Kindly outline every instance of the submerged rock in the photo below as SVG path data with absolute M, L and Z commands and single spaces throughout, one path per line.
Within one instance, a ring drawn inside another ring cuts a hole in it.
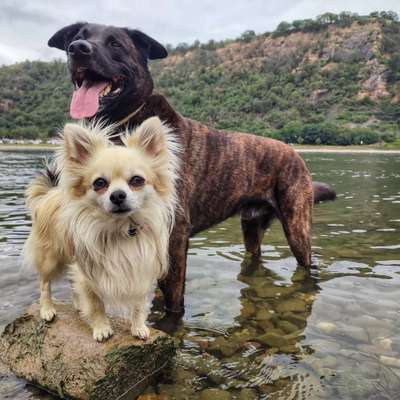
M 239 396 L 239 400 L 254 400 L 258 399 L 258 395 L 256 391 L 254 389 L 248 388 L 244 388 L 246 389 L 242 389 Z
M 317 328 L 321 331 L 327 334 L 330 334 L 336 331 L 337 328 L 335 324 L 331 322 L 320 322 L 317 324 Z
M 208 350 L 211 352 L 218 353 L 218 352 L 225 356 L 229 357 L 230 356 L 234 354 L 239 348 L 239 344 L 229 339 L 224 338 L 223 336 L 220 336 L 215 339 L 215 341 L 210 344 Z
M 231 394 L 227 391 L 222 390 L 218 389 L 206 389 L 201 392 L 200 399 L 203 400 L 229 400 L 232 398 Z
M 81 319 L 72 306 L 64 304 L 57 305 L 57 316 L 55 322 L 47 323 L 39 318 L 39 306 L 35 304 L 29 308 L 27 312 L 5 327 L 0 340 L 0 356 L 3 362 L 8 365 L 14 374 L 46 389 L 62 398 L 70 398 L 107 400 L 117 398 L 125 393 L 129 393 L 130 398 L 136 398 L 171 360 L 176 352 L 171 338 L 162 332 L 151 329 L 150 339 L 143 341 L 132 337 L 128 322 L 115 318 L 111 319 L 115 335 L 103 343 L 94 342 L 90 329 Z
M 269 346 L 270 347 L 275 347 L 279 348 L 280 347 L 287 346 L 290 342 L 283 336 L 283 332 L 276 332 L 279 330 L 273 330 L 275 331 L 271 331 L 264 334 L 258 337 L 256 340 Z
M 400 368 L 400 359 L 398 358 L 391 357 L 385 356 L 380 356 L 380 361 L 383 365 L 396 368 Z
M 294 312 L 305 312 L 307 309 L 306 305 L 304 301 L 300 299 L 293 298 L 285 301 L 277 305 L 277 310 L 279 313 L 283 313 L 291 311 Z
M 286 334 L 289 334 L 299 330 L 297 326 L 294 324 L 288 321 L 282 320 L 278 320 L 277 324 L 278 328 L 282 329 Z

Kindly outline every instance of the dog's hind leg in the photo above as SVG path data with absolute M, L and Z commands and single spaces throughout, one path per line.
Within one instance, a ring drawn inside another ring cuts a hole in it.
M 269 226 L 276 215 L 272 206 L 268 204 L 263 204 L 261 205 L 247 205 L 242 208 L 240 216 L 241 216 L 241 225 L 244 241 L 246 251 L 252 254 L 252 256 L 259 257 L 261 256 L 261 245 L 265 231 Z
M 59 265 L 57 259 L 50 254 L 47 253 L 43 258 L 42 262 L 37 263 L 40 276 L 40 317 L 44 320 L 49 322 L 53 320 L 56 315 L 56 310 L 53 303 L 51 293 L 51 281 L 59 274 L 62 269 Z
M 278 203 L 280 211 L 279 216 L 289 245 L 298 263 L 303 266 L 311 266 L 311 229 L 312 219 L 313 195 L 311 183 L 309 185 L 303 184 L 293 185 L 287 192 L 280 196 Z

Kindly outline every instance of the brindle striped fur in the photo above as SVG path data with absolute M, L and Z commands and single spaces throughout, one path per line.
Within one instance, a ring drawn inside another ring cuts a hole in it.
M 171 263 L 168 277 L 161 285 L 168 310 L 179 312 L 183 306 L 188 238 L 236 214 L 240 214 L 246 250 L 256 256 L 260 256 L 260 246 L 265 231 L 274 217 L 278 217 L 281 222 L 290 247 L 300 265 L 308 266 L 311 264 L 311 227 L 313 203 L 322 200 L 332 200 L 335 196 L 334 191 L 324 184 L 315 184 L 315 194 L 310 174 L 302 158 L 289 146 L 279 141 L 242 133 L 212 130 L 196 121 L 184 118 L 176 112 L 162 95 L 154 94 L 147 100 L 144 109 L 131 120 L 130 124 L 134 125 L 153 115 L 157 115 L 171 126 L 178 135 L 183 148 L 179 187 L 179 200 L 181 208 L 171 239 L 170 249 Z
M 49 41 L 49 45 L 66 51 L 73 81 L 80 66 L 103 77 L 121 76 L 125 83 L 123 91 L 117 97 L 105 102 L 96 116 L 111 122 L 118 122 L 144 104 L 140 111 L 129 120 L 128 125 L 134 126 L 153 116 L 158 116 L 169 125 L 177 134 L 183 149 L 178 191 L 180 207 L 170 242 L 171 263 L 169 273 L 165 281 L 161 283 L 167 310 L 178 313 L 183 310 L 187 250 L 189 237 L 220 222 L 233 215 L 240 213 L 243 233 L 246 250 L 256 256 L 260 256 L 260 246 L 265 230 L 275 216 L 280 220 L 291 249 L 300 265 L 311 265 L 311 250 L 310 237 L 313 202 L 335 199 L 335 192 L 326 184 L 312 183 L 311 177 L 302 159 L 293 149 L 281 142 L 246 134 L 213 130 L 195 121 L 183 117 L 174 110 L 162 95 L 152 93 L 153 83 L 147 64 L 147 59 L 164 58 L 168 52 L 157 42 L 139 31 L 85 23 L 77 23 L 61 29 Z M 71 41 L 78 40 L 88 42 L 93 51 L 78 58 L 67 52 Z M 110 49 L 109 43 L 111 39 L 119 42 L 119 47 Z

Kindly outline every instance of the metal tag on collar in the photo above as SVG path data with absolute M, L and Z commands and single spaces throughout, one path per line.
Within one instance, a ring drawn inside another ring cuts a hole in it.
M 133 226 L 130 226 L 128 230 L 128 235 L 131 236 L 136 236 L 137 232 L 137 228 Z

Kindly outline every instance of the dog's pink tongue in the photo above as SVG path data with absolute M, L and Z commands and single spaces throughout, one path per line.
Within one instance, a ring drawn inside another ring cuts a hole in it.
M 99 106 L 99 95 L 108 84 L 108 82 L 100 82 L 96 83 L 90 82 L 90 83 L 85 80 L 79 88 L 74 91 L 71 102 L 70 107 L 70 114 L 73 119 L 80 119 L 93 117 L 97 113 Z

